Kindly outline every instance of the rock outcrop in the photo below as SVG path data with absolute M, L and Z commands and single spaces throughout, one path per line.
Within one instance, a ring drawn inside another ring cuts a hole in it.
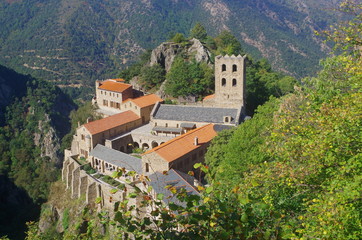
M 34 141 L 35 145 L 40 147 L 41 151 L 41 157 L 45 157 L 46 156 L 50 158 L 56 165 L 57 167 L 61 167 L 62 161 L 62 157 L 60 153 L 60 141 L 54 129 L 51 125 L 49 116 L 46 114 L 45 116 L 45 120 L 41 120 L 38 122 L 38 126 L 39 132 L 35 132 L 34 135 Z
M 172 42 L 164 42 L 152 51 L 150 65 L 160 64 L 166 71 L 167 72 L 169 71 L 176 55 L 181 52 L 182 49 L 180 45 Z
M 176 56 L 181 53 L 184 53 L 191 57 L 194 57 L 196 61 L 200 62 L 201 61 L 210 62 L 210 57 L 211 53 L 198 39 L 192 38 L 188 44 L 169 42 L 165 42 L 160 45 L 152 51 L 151 56 L 150 65 L 159 64 L 166 69 L 167 73 L 170 69 L 172 64 Z
M 209 50 L 197 39 L 193 38 L 190 42 L 192 43 L 192 46 L 188 49 L 188 53 L 191 55 L 194 55 L 196 61 L 199 62 L 203 61 L 209 63 L 210 61 L 210 56 L 211 54 Z

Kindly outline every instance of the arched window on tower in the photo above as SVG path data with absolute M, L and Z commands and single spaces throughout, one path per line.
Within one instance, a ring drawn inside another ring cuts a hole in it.
M 223 72 L 226 71 L 226 65 L 224 64 L 222 64 L 222 70 Z
M 236 72 L 237 70 L 237 65 L 235 64 L 233 64 L 232 69 L 233 72 Z
M 237 84 L 237 80 L 236 79 L 232 79 L 232 85 L 234 88 Z
M 226 79 L 224 78 L 222 78 L 222 84 L 221 82 L 222 86 L 226 86 Z

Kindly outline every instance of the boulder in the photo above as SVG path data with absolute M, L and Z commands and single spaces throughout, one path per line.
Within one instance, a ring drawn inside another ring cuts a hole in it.
M 203 61 L 209 63 L 211 54 L 209 50 L 197 39 L 193 38 L 193 39 L 189 40 L 189 44 L 185 44 L 181 43 L 180 44 L 171 42 L 165 42 L 161 44 L 152 51 L 151 56 L 150 65 L 159 64 L 168 72 L 169 71 L 174 60 L 177 55 L 181 53 L 186 53 L 189 57 L 194 57 L 197 62 Z

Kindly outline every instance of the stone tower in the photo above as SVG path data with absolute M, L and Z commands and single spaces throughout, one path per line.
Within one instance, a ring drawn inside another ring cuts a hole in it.
M 233 56 L 222 56 L 220 55 L 215 57 L 215 93 L 213 98 L 204 101 L 204 105 L 212 105 L 216 107 L 233 108 L 239 108 L 244 109 L 245 105 L 245 66 L 246 56 Z

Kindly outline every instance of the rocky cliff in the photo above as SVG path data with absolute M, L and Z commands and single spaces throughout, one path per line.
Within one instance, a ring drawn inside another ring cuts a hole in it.
M 211 59 L 210 58 L 211 54 L 209 50 L 197 39 L 193 38 L 186 44 L 180 44 L 172 42 L 166 42 L 162 43 L 152 51 L 151 56 L 150 65 L 159 64 L 168 72 L 169 71 L 174 60 L 176 56 L 182 53 L 187 54 L 190 58 L 194 57 L 197 62 L 203 61 L 209 63 Z
M 42 157 L 46 157 L 52 160 L 59 169 L 62 165 L 62 158 L 63 154 L 61 152 L 60 145 L 60 140 L 55 130 L 51 125 L 51 119 L 50 119 L 48 114 L 44 115 L 44 120 L 39 120 L 38 123 L 38 131 L 34 133 L 34 142 L 36 146 L 37 146 L 41 149 L 40 156 Z

